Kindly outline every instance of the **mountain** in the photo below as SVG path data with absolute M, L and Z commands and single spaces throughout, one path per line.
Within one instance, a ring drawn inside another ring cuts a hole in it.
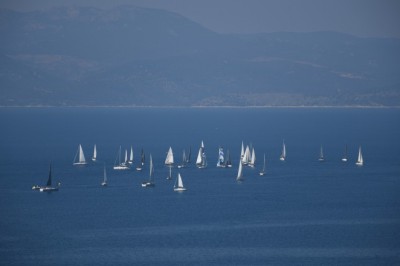
M 162 10 L 126 6 L 105 10 L 88 7 L 69 7 L 30 12 L 18 12 L 0 9 L 0 84 L 2 88 L 0 106 L 34 106 L 38 105 L 65 106 L 87 105 L 92 106 L 214 106 L 345 106 L 396 106 L 400 105 L 400 40 L 388 38 L 362 38 L 334 32 L 290 33 L 277 33 L 242 35 L 217 34 L 175 13 Z

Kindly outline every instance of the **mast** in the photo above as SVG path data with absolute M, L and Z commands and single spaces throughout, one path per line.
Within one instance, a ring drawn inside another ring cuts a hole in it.
M 52 165 L 50 162 L 49 175 L 48 180 L 46 185 L 47 187 L 51 187 L 52 183 Z
M 141 150 L 141 161 L 142 167 L 145 163 L 145 154 L 143 148 Z
M 189 152 L 186 162 L 189 163 L 190 163 L 191 157 L 191 147 L 190 145 Z

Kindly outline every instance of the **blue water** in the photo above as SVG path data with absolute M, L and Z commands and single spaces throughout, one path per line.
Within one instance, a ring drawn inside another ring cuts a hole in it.
M 0 265 L 391 265 L 400 263 L 400 109 L 190 109 L 66 108 L 2 108 L 0 112 Z M 142 147 L 148 156 L 152 154 L 155 165 L 155 189 L 145 189 L 139 184 L 148 177 L 148 164 L 141 173 L 134 170 L 116 171 L 112 168 L 120 144 L 123 149 L 133 146 L 136 164 Z M 180 172 L 188 190 L 182 194 L 173 191 L 174 180 L 166 180 L 168 169 L 163 165 L 169 145 L 173 148 L 176 161 L 180 162 L 182 150 L 192 148 L 192 164 L 186 169 L 173 169 L 174 178 Z M 255 147 L 257 158 L 257 169 L 244 168 L 244 183 L 235 182 L 242 141 Z M 48 194 L 30 190 L 33 184 L 46 184 L 50 160 L 53 162 L 53 179 L 62 183 L 60 191 Z M 86 158 L 90 160 L 94 144 L 97 144 L 99 162 L 83 167 L 73 167 L 72 162 L 79 144 L 83 146 Z M 219 145 L 230 150 L 234 166 L 229 169 L 216 168 Z M 193 165 L 201 140 L 204 140 L 209 168 L 197 169 Z M 356 167 L 355 162 L 359 145 L 362 146 L 365 163 L 364 167 Z M 263 152 L 267 158 L 267 175 L 259 177 Z M 279 162 L 283 138 L 287 146 L 287 162 Z M 102 188 L 103 162 L 107 167 L 109 186 Z M 326 162 L 318 163 L 320 144 L 324 147 Z M 341 162 L 345 144 L 348 145 L 349 163 Z

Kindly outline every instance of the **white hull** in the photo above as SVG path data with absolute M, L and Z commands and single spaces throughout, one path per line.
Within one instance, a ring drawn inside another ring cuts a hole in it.
M 73 165 L 85 165 L 88 163 L 86 162 L 75 162 L 77 163 L 73 163 Z
M 186 188 L 182 187 L 177 187 L 179 188 L 174 188 L 174 191 L 179 192 L 186 191 Z
M 260 176 L 264 176 L 265 174 L 265 172 L 260 172 L 259 174 Z
M 280 157 L 280 161 L 285 161 L 285 158 L 284 157 Z
M 42 187 L 41 189 L 40 187 L 40 192 L 47 192 L 58 191 L 58 188 L 54 187 Z
M 98 160 L 96 158 L 92 158 L 92 161 L 95 162 Z
M 107 186 L 107 183 L 106 182 L 102 182 L 101 185 L 102 186 Z
M 119 166 L 114 166 L 113 169 L 116 170 L 127 170 L 130 168 L 128 166 L 124 165 L 117 165 Z
M 361 166 L 363 166 L 363 162 L 356 162 L 356 165 Z
M 150 182 L 143 182 L 142 185 L 142 187 L 153 187 L 156 185 L 154 183 Z
M 343 163 L 344 162 L 347 162 L 349 160 L 346 158 L 342 158 Z

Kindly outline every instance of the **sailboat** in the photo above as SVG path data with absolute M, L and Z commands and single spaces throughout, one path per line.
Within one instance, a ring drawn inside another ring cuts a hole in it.
M 322 162 L 326 161 L 325 160 L 323 152 L 323 148 L 321 144 L 320 150 L 320 154 L 318 160 L 318 161 Z
M 239 165 L 238 172 L 236 180 L 238 181 L 242 181 L 244 180 L 242 171 L 243 169 L 243 165 L 241 160 L 239 160 Z
M 79 144 L 78 149 L 73 162 L 73 165 L 86 165 L 87 163 L 85 159 L 85 158 L 81 144 Z
M 185 191 L 186 191 L 186 189 L 183 184 L 182 178 L 179 172 L 178 175 L 178 176 L 175 183 L 174 187 L 174 191 L 180 192 Z
M 154 187 L 155 185 L 153 177 L 154 172 L 154 168 L 151 153 L 150 156 L 149 177 L 148 181 L 142 182 L 142 187 Z
M 259 174 L 260 176 L 264 176 L 266 172 L 266 162 L 265 155 L 264 153 L 263 167 Z
M 182 168 L 186 167 L 187 160 L 185 150 L 183 150 L 182 158 L 182 162 L 179 166 L 178 164 L 178 168 Z
M 363 158 L 361 149 L 361 145 L 359 148 L 358 157 L 356 164 L 356 165 L 361 166 L 363 166 Z
M 134 160 L 133 149 L 131 145 L 130 152 L 130 156 L 128 162 L 129 164 L 133 164 Z
M 227 160 L 225 162 L 225 166 L 230 168 L 231 166 L 232 168 L 232 161 L 231 163 L 230 153 L 228 149 L 227 152 Z
M 343 162 L 347 162 L 348 161 L 347 156 L 347 145 L 345 145 L 345 148 L 344 155 L 342 159 Z
M 286 147 L 284 142 L 283 140 L 282 152 L 280 158 L 281 161 L 285 161 L 286 159 Z
M 106 185 L 107 187 L 107 179 L 106 168 L 104 164 L 104 168 L 103 181 L 101 184 L 101 186 L 105 187 Z
M 224 158 L 224 152 L 222 147 L 219 148 L 218 156 L 217 167 L 226 167 L 224 161 L 225 163 Z
M 39 190 L 41 192 L 49 192 L 58 191 L 59 187 L 60 187 L 60 183 L 59 182 L 57 187 L 52 187 L 52 166 L 50 162 L 50 164 L 48 180 L 46 184 L 46 186 L 42 187 L 36 185 L 31 188 L 34 190 Z
M 127 152 L 125 155 L 125 162 L 121 162 L 121 147 L 120 145 L 119 149 L 114 165 L 113 169 L 116 170 L 125 170 L 129 169 L 129 164 L 127 162 Z
M 142 170 L 145 163 L 145 154 L 143 148 L 141 150 L 141 159 L 140 163 L 136 168 L 137 171 L 141 171 Z
M 170 166 L 172 166 L 174 163 L 174 159 L 173 152 L 171 147 L 169 147 L 165 161 L 165 165 Z
M 97 161 L 97 152 L 96 143 L 94 146 L 93 156 L 92 157 L 92 161 L 95 162 Z
M 199 150 L 196 162 L 196 166 L 199 168 L 206 168 L 207 166 L 207 162 L 206 158 L 204 142 L 202 140 Z

